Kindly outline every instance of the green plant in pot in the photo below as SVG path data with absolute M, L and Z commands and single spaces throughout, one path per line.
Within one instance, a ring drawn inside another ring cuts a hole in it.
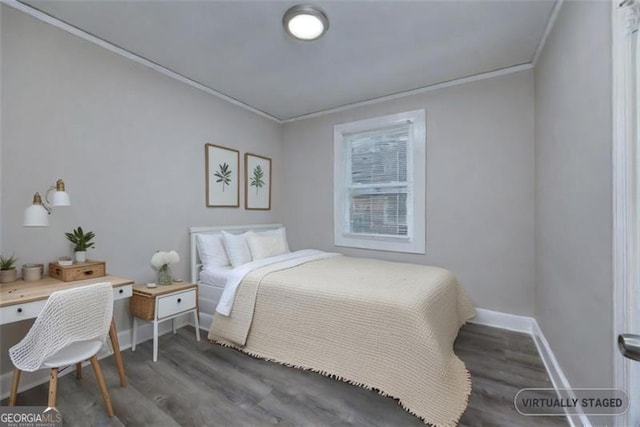
M 17 270 L 15 265 L 18 259 L 13 255 L 10 257 L 6 257 L 0 256 L 0 283 L 8 283 L 13 282 L 17 280 Z
M 85 233 L 80 226 L 76 229 L 75 229 L 70 233 L 65 233 L 66 238 L 74 245 L 74 249 L 76 262 L 86 262 L 86 251 L 89 249 L 94 247 L 96 245 L 92 241 L 96 235 L 90 231 Z

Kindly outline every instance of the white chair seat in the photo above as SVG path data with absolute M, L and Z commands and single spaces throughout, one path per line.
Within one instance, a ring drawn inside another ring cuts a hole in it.
M 79 341 L 70 344 L 49 357 L 42 363 L 43 367 L 53 368 L 66 366 L 87 360 L 98 352 L 104 343 L 97 340 L 89 340 L 87 341 Z

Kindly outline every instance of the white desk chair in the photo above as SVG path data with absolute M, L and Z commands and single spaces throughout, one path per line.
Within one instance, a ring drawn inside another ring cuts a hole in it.
M 111 322 L 113 309 L 113 289 L 111 283 L 106 282 L 52 293 L 33 325 L 23 340 L 8 350 L 15 368 L 9 401 L 9 406 L 14 406 L 16 402 L 17 392 L 21 371 L 32 372 L 46 367 L 51 369 L 49 386 L 48 407 L 55 407 L 57 388 L 57 380 L 59 368 L 75 364 L 79 378 L 81 362 L 89 360 L 95 373 L 109 417 L 114 415 L 109 395 L 98 360 L 96 356 L 106 339 Z

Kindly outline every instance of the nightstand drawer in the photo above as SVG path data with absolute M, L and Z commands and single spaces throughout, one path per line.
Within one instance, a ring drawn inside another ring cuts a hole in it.
M 158 297 L 157 306 L 157 318 L 160 319 L 188 310 L 196 308 L 196 289 L 187 291 Z

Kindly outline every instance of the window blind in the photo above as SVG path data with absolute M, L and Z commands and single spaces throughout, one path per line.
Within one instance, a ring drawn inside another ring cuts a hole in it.
M 410 122 L 398 126 L 345 135 L 349 152 L 349 169 L 347 186 L 349 229 L 349 233 L 404 237 L 408 235 L 407 219 L 410 184 L 408 171 L 410 162 Z

